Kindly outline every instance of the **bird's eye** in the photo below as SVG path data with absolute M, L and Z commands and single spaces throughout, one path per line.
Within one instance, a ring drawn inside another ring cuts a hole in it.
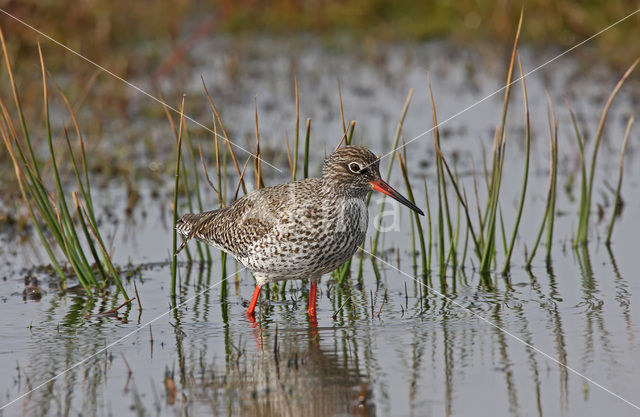
M 358 163 L 354 162 L 350 162 L 348 166 L 350 171 L 354 173 L 358 173 L 361 171 L 361 167 Z

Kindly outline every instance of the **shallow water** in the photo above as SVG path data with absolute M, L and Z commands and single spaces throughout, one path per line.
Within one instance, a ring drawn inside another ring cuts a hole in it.
M 534 137 L 529 196 L 509 278 L 478 276 L 468 255 L 466 268 L 424 278 L 416 275 L 412 262 L 409 211 L 399 207 L 396 227 L 384 234 L 384 260 L 378 262 L 379 278 L 366 256 L 361 279 L 352 266 L 351 286 L 341 288 L 326 276 L 319 288 L 317 328 L 306 318 L 307 283 L 288 283 L 284 297 L 274 293 L 260 305 L 257 326 L 249 322 L 243 314 L 253 289 L 253 279 L 229 258 L 224 275 L 217 251 L 210 265 L 181 263 L 178 308 L 171 310 L 169 257 L 171 242 L 169 196 L 171 177 L 161 187 L 160 197 L 151 197 L 149 183 L 141 181 L 141 201 L 129 217 L 125 215 L 126 189 L 117 179 L 93 197 L 113 216 L 103 215 L 106 232 L 114 235 L 115 261 L 126 269 L 137 269 L 125 287 L 131 296 L 135 281 L 142 300 L 142 311 L 135 302 L 119 311 L 117 318 L 94 316 L 123 302 L 111 296 L 91 303 L 83 296 L 58 296 L 43 272 L 21 269 L 44 262 L 36 240 L 3 244 L 0 274 L 6 278 L 0 293 L 4 319 L 0 321 L 0 407 L 38 386 L 37 390 L 0 411 L 5 415 L 148 415 L 302 415 L 559 415 L 566 416 L 635 415 L 639 411 L 617 396 L 637 404 L 640 315 L 634 305 L 640 286 L 636 277 L 640 171 L 632 136 L 625 167 L 624 210 L 616 225 L 611 252 L 602 244 L 613 196 L 603 183 L 615 184 L 622 133 L 628 114 L 638 114 L 631 83 L 617 99 L 612 109 L 596 177 L 594 206 L 602 205 L 606 216 L 599 223 L 594 212 L 590 250 L 574 252 L 570 244 L 576 226 L 577 184 L 569 193 L 563 189 L 571 174 L 577 175 L 577 149 L 562 97 L 569 96 L 592 140 L 603 102 L 620 75 L 599 65 L 584 71 L 583 56 L 555 62 L 528 79 Z M 432 127 L 425 72 L 430 71 L 440 121 L 458 112 L 502 86 L 504 56 L 492 50 L 480 52 L 437 41 L 420 46 L 394 45 L 348 54 L 309 40 L 312 46 L 272 39 L 241 43 L 223 39 L 199 45 L 188 63 L 191 69 L 176 68 L 176 85 L 183 76 L 189 96 L 201 98 L 200 73 L 209 83 L 233 138 L 243 145 L 253 140 L 253 95 L 258 93 L 262 146 L 280 151 L 270 160 L 285 173 L 265 169 L 268 185 L 287 180 L 286 159 L 282 158 L 284 132 L 293 138 L 294 110 L 291 92 L 293 70 L 300 81 L 302 118 L 312 117 L 312 175 L 318 172 L 324 150 L 331 151 L 341 134 L 336 79 L 340 78 L 346 118 L 357 120 L 355 139 L 381 153 L 388 151 L 402 105 L 410 87 L 416 90 L 403 130 L 407 142 Z M 483 146 L 489 152 L 502 101 L 500 94 L 442 125 L 443 149 L 460 154 L 456 165 L 470 194 L 473 169 L 481 175 Z M 547 269 L 541 247 L 531 273 L 522 268 L 525 246 L 531 247 L 543 215 L 547 184 L 546 87 L 550 93 L 560 120 L 560 162 L 558 208 L 552 262 Z M 522 111 L 520 85 L 515 84 L 510 111 L 508 149 L 501 202 L 507 231 L 513 221 L 522 177 Z M 408 157 L 418 205 L 426 207 L 422 179 L 434 179 L 431 138 L 428 134 L 407 145 Z M 39 301 L 23 301 L 24 277 L 34 274 L 46 292 Z M 156 140 L 171 134 L 167 126 L 143 118 L 130 127 L 134 132 L 145 127 Z M 534 67 L 557 52 L 523 49 L 524 65 Z M 396 166 L 391 183 L 403 192 L 404 188 Z M 205 206 L 218 206 L 212 191 L 206 191 Z M 201 120 L 208 120 L 204 105 L 193 113 Z M 378 212 L 378 198 L 372 199 L 371 218 Z M 432 215 L 436 193 L 430 183 Z M 74 367 L 50 383 L 49 378 Z M 194 126 L 194 137 L 206 137 Z
M 555 262 L 553 274 L 537 268 L 531 276 L 521 271 L 514 272 L 510 290 L 498 279 L 495 292 L 483 291 L 477 275 L 456 278 L 456 287 L 443 290 L 438 282 L 429 283 L 449 301 L 431 291 L 420 301 L 420 284 L 389 266 L 383 266 L 379 283 L 369 266 L 365 266 L 362 287 L 343 291 L 325 280 L 319 297 L 317 329 L 310 325 L 305 314 L 307 287 L 297 283 L 288 287 L 285 299 L 261 304 L 257 327 L 248 322 L 243 313 L 253 288 L 250 278 L 243 272 L 226 280 L 228 295 L 221 299 L 220 266 L 216 261 L 209 267 L 181 265 L 180 308 L 169 311 L 168 285 L 169 268 L 160 265 L 143 268 L 137 281 L 143 304 L 142 313 L 134 303 L 115 318 L 82 318 L 86 313 L 109 310 L 115 303 L 106 301 L 91 307 L 84 297 L 47 296 L 40 302 L 23 303 L 18 297 L 10 297 L 3 303 L 10 308 L 13 324 L 4 323 L 1 373 L 4 377 L 4 400 L 8 401 L 95 352 L 101 352 L 5 411 L 10 415 L 22 413 L 37 414 L 118 414 L 132 410 L 163 415 L 190 413 L 299 415 L 303 409 L 314 415 L 362 414 L 367 415 L 469 415 L 480 407 L 496 415 L 545 415 L 633 415 L 633 408 L 525 345 L 523 341 L 633 402 L 638 379 L 638 315 L 632 307 L 633 294 L 640 290 L 638 283 L 624 279 L 624 271 L 633 271 L 632 261 L 613 268 L 613 259 L 605 251 L 583 261 L 593 264 L 593 273 L 583 273 L 570 256 Z M 167 377 L 175 381 L 176 393 L 166 388 Z

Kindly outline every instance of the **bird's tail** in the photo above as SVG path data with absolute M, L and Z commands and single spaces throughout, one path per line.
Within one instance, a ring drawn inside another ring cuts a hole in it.
M 180 246 L 176 251 L 176 255 L 184 248 L 189 240 L 195 236 L 201 230 L 203 223 L 210 219 L 212 214 L 218 210 L 193 214 L 186 214 L 180 217 L 177 222 L 175 228 L 177 231 L 186 237 Z

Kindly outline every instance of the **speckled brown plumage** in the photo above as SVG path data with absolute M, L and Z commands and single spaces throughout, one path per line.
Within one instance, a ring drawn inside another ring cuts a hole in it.
M 358 146 L 348 146 L 339 149 L 324 161 L 321 178 L 310 178 L 265 188 L 252 192 L 225 208 L 197 214 L 185 214 L 178 221 L 176 229 L 188 238 L 192 237 L 231 254 L 254 274 L 258 288 L 266 283 L 282 280 L 307 278 L 312 280 L 312 286 L 324 274 L 333 270 L 347 261 L 364 241 L 368 222 L 366 196 L 380 179 L 378 158 L 366 148 Z

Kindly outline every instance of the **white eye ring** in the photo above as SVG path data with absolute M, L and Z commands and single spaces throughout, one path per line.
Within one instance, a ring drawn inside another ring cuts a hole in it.
M 361 167 L 358 163 L 354 162 L 350 162 L 348 166 L 349 170 L 353 173 L 358 173 L 360 172 L 362 168 Z

